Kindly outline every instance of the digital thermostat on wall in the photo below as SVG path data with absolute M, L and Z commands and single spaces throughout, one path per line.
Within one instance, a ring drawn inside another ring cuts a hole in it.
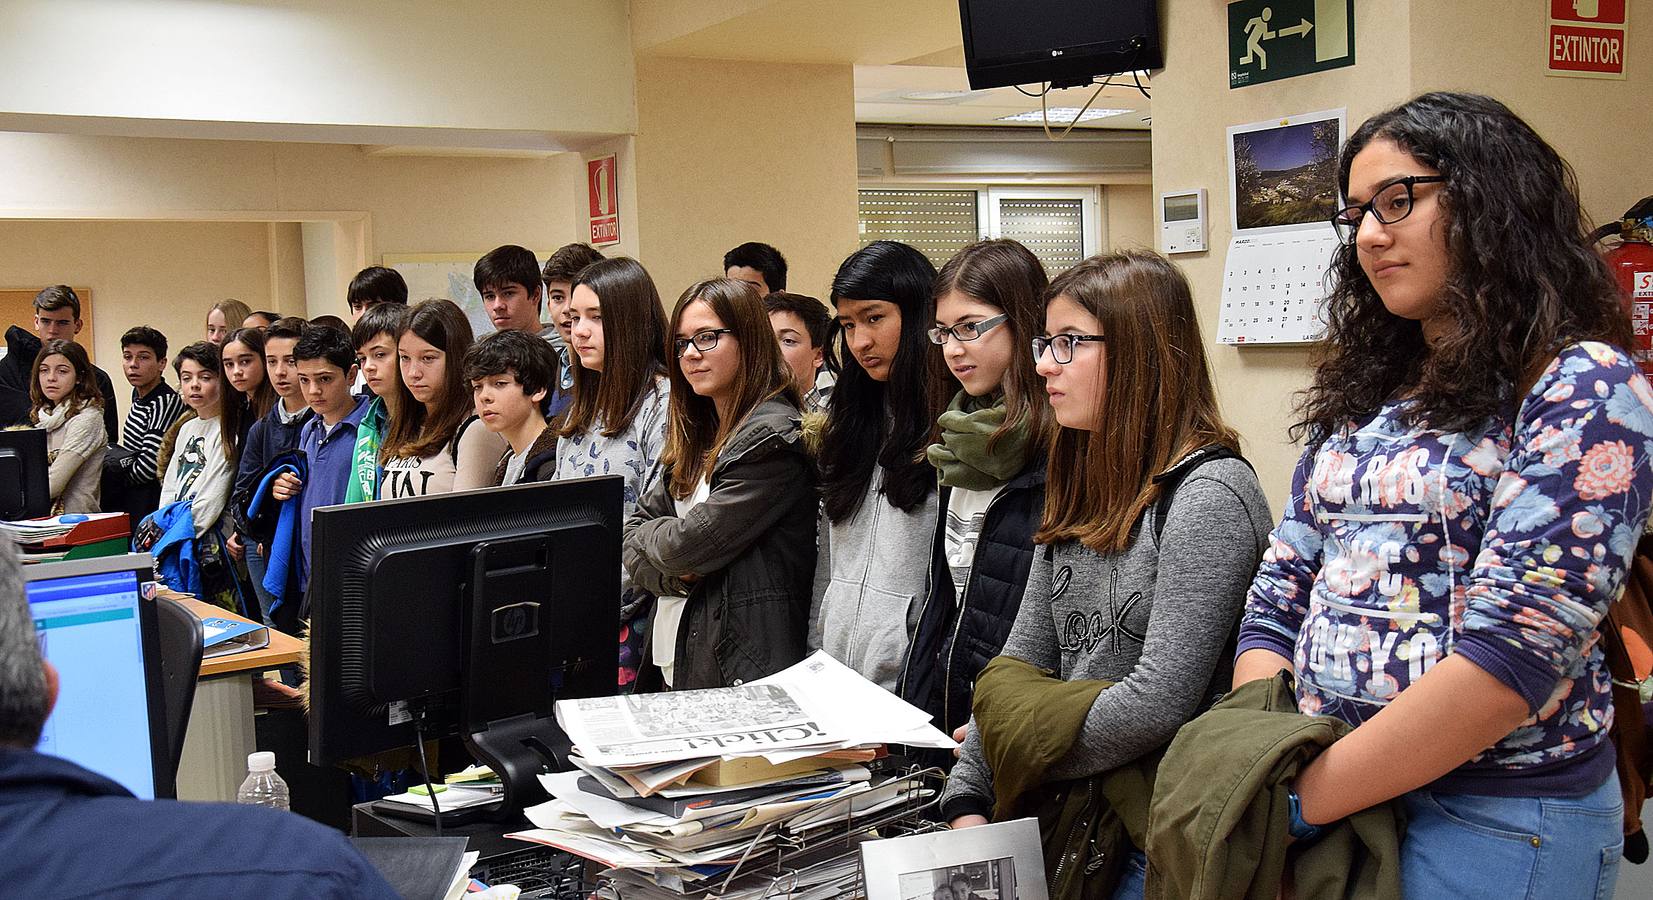
M 1162 209 L 1160 244 L 1163 252 L 1167 254 L 1202 252 L 1207 249 L 1207 191 L 1203 188 L 1187 191 L 1162 193 L 1160 198 Z

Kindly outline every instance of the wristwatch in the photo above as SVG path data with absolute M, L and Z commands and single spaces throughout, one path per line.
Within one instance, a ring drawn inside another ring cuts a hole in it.
M 1293 787 L 1288 793 L 1289 824 L 1288 831 L 1292 838 L 1299 843 L 1310 842 L 1320 837 L 1323 832 L 1323 826 L 1307 823 L 1302 815 L 1300 797 Z

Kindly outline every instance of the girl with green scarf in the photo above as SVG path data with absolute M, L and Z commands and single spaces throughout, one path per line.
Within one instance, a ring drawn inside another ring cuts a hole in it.
M 900 686 L 904 698 L 935 715 L 937 724 L 950 732 L 968 722 L 975 678 L 1002 647 L 1019 608 L 1043 507 L 1045 455 L 1051 431 L 1049 407 L 1029 347 L 1043 325 L 1046 277 L 1042 264 L 1026 247 L 1012 240 L 990 240 L 967 246 L 943 266 L 937 278 L 930 341 L 960 388 L 940 418 L 925 456 L 939 473 L 942 486 L 931 579 Z
M 362 383 L 374 396 L 358 427 L 345 503 L 353 503 L 377 499 L 379 482 L 382 472 L 378 459 L 381 443 L 388 429 L 391 410 L 388 405 L 399 389 L 397 334 L 405 328 L 410 313 L 407 305 L 392 303 L 380 303 L 367 308 L 352 330 L 352 341 L 359 361 Z

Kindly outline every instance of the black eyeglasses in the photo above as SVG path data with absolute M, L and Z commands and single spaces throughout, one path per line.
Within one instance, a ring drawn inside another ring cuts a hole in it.
M 948 327 L 935 326 L 925 332 L 932 344 L 943 345 L 948 335 L 961 342 L 974 341 L 1005 322 L 1008 317 L 1005 313 L 976 322 L 967 322 Z
M 1072 362 L 1076 347 L 1082 342 L 1105 342 L 1105 335 L 1063 333 L 1051 336 L 1036 336 L 1031 341 L 1035 362 L 1042 360 L 1048 347 L 1054 362 L 1060 365 L 1065 365 Z
M 1415 199 L 1414 186 L 1418 184 L 1442 183 L 1448 180 L 1443 175 L 1418 175 L 1401 178 L 1383 187 L 1367 203 L 1345 207 L 1330 219 L 1340 239 L 1346 243 L 1354 242 L 1364 216 L 1369 211 L 1381 224 L 1392 225 L 1406 218 L 1413 210 Z
M 732 333 L 732 329 L 725 328 L 711 329 L 698 332 L 689 338 L 677 338 L 673 340 L 676 356 L 681 358 L 691 344 L 702 353 L 713 350 L 718 344 L 720 335 L 727 333 Z

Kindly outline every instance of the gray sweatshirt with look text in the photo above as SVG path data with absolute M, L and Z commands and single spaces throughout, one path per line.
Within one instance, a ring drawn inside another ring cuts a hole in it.
M 1190 472 L 1178 487 L 1156 547 L 1151 506 L 1135 526 L 1131 544 L 1122 552 L 1101 555 L 1072 540 L 1036 550 L 1023 601 L 1002 653 L 1057 673 L 1063 680 L 1094 679 L 1116 682 L 1097 696 L 1074 747 L 1050 773 L 1052 781 L 1086 777 L 1124 765 L 1161 746 L 1229 686 L 1212 683 L 1228 640 L 1235 628 L 1273 522 L 1255 473 L 1242 461 L 1232 458 L 1209 461 Z M 973 723 L 943 796 L 942 815 L 949 820 L 968 813 L 989 814 L 993 803 L 992 779 Z

